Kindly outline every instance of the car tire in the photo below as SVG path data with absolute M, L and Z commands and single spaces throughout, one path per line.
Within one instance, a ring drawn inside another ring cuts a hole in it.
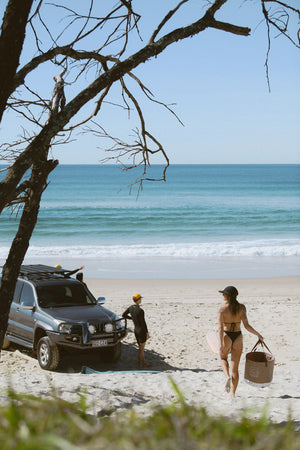
M 106 348 L 101 350 L 101 359 L 105 362 L 116 362 L 121 356 L 122 349 L 121 344 L 121 342 L 120 342 L 115 345 L 116 346 Z
M 60 356 L 59 350 L 56 344 L 50 341 L 49 337 L 46 336 L 41 338 L 38 342 L 37 351 L 37 356 L 40 367 L 45 370 L 55 370 L 59 364 Z
M 2 349 L 8 349 L 10 345 L 11 341 L 10 341 L 6 338 L 3 339 Z

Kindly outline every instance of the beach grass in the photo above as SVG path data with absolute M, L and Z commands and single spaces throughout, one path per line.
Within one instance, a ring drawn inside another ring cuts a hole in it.
M 262 411 L 260 418 L 255 420 L 244 415 L 238 420 L 231 420 L 223 416 L 210 416 L 204 408 L 187 405 L 178 387 L 173 383 L 178 399 L 170 405 L 153 409 L 149 415 L 136 414 L 133 409 L 126 412 L 110 411 L 100 411 L 98 416 L 89 414 L 84 392 L 80 393 L 77 403 L 69 403 L 55 396 L 45 399 L 39 399 L 31 395 L 17 394 L 12 388 L 7 392 L 8 400 L 7 404 L 0 407 L 0 444 L 2 450 L 11 449 L 33 450 L 38 449 L 60 449 L 64 450 L 75 449 L 104 449 L 108 450 L 123 449 L 185 449 L 218 449 L 225 450 L 234 448 L 264 450 L 284 449 L 295 450 L 300 449 L 300 436 L 295 424 L 291 419 L 283 424 L 274 424 L 268 420 L 266 413 Z

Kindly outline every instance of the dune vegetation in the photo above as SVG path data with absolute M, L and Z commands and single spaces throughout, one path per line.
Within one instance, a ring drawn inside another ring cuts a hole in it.
M 0 444 L 2 450 L 11 449 L 33 450 L 38 449 L 115 449 L 192 449 L 260 449 L 284 449 L 295 450 L 300 448 L 300 435 L 295 423 L 291 420 L 281 424 L 276 424 L 269 421 L 266 412 L 262 412 L 259 419 L 250 419 L 246 413 L 237 421 L 220 416 L 216 417 L 210 416 L 204 408 L 187 405 L 177 386 L 173 384 L 177 394 L 177 401 L 170 405 L 153 409 L 149 415 L 139 415 L 133 410 L 125 412 L 111 411 L 100 411 L 97 417 L 88 413 L 88 407 L 84 393 L 79 393 L 77 403 L 73 404 L 62 400 L 53 393 L 53 397 L 48 399 L 39 399 L 30 395 L 16 394 L 12 388 L 7 392 L 8 402 L 0 407 Z

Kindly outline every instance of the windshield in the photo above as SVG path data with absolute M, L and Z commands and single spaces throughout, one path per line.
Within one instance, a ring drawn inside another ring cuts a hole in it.
M 83 306 L 88 305 L 97 304 L 96 299 L 92 295 L 83 285 L 79 284 L 72 284 L 64 286 L 60 285 L 46 286 L 41 286 L 37 287 L 38 302 L 40 307 L 46 308 L 55 307 Z

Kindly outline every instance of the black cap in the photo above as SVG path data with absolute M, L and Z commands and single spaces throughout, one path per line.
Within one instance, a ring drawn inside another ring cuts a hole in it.
M 219 291 L 219 292 L 230 296 L 231 297 L 236 297 L 238 294 L 238 290 L 233 286 L 228 286 L 226 287 L 225 288 L 225 289 Z

